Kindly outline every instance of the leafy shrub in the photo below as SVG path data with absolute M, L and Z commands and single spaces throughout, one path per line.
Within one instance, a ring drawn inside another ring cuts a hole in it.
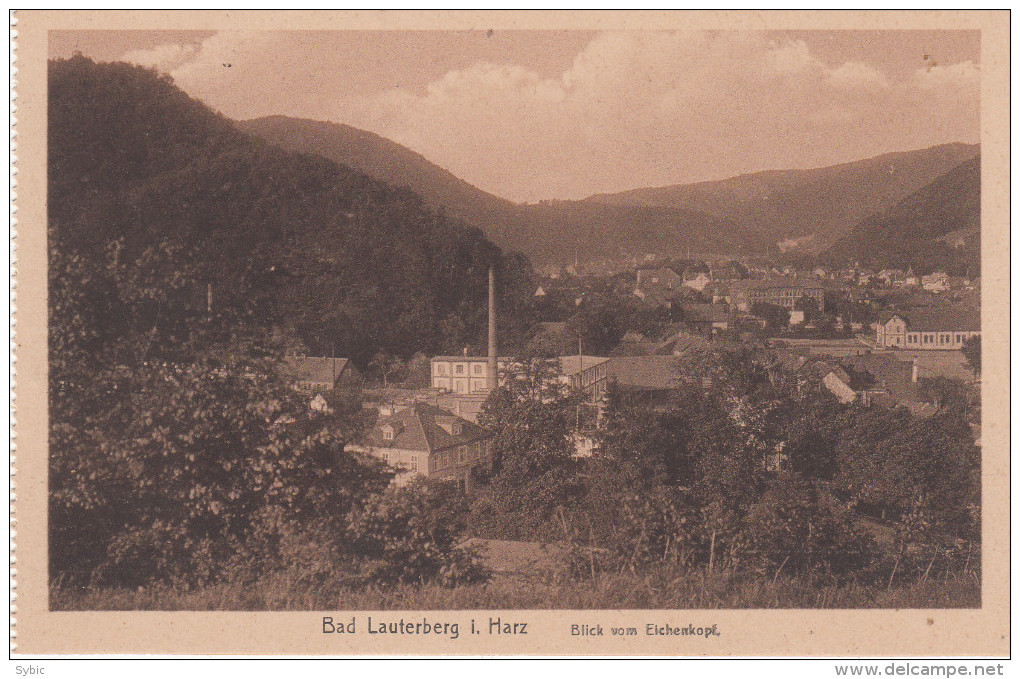
M 412 582 L 436 582 L 449 586 L 482 580 L 488 577 L 472 551 L 457 546 L 466 525 L 467 501 L 452 483 L 431 483 L 419 477 L 402 487 L 391 487 L 371 500 L 363 510 L 352 515 L 346 530 L 349 541 L 346 552 L 353 560 L 351 565 L 357 569 L 356 578 L 362 582 L 381 584 Z

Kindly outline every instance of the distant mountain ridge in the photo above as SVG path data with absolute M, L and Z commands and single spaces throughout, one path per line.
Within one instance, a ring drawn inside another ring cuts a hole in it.
M 938 269 L 957 275 L 976 275 L 980 270 L 980 244 L 981 160 L 979 155 L 964 162 L 908 196 L 883 212 L 867 218 L 850 230 L 824 255 L 837 264 L 857 262 L 875 268 L 890 267 L 913 268 L 917 274 L 927 274 Z
M 497 245 L 526 253 L 535 263 L 572 261 L 576 254 L 583 259 L 647 252 L 678 253 L 685 251 L 748 254 L 779 251 L 780 245 L 817 253 L 829 247 L 865 219 L 886 210 L 951 169 L 979 154 L 979 146 L 959 143 L 890 154 L 824 168 L 804 170 L 770 170 L 721 180 L 595 195 L 582 200 L 555 200 L 521 205 L 479 189 L 413 151 L 383 137 L 347 125 L 278 116 L 236 122 L 240 129 L 289 150 L 319 155 L 395 186 L 404 186 L 423 197 L 430 206 L 482 229 Z
M 510 201 L 486 192 L 461 179 L 412 150 L 386 138 L 348 125 L 275 115 L 261 118 L 234 122 L 239 129 L 288 150 L 322 156 L 393 186 L 410 188 L 434 208 L 442 208 L 450 215 L 476 225 L 502 224 L 514 215 L 517 206 Z
M 834 242 L 856 224 L 870 216 L 882 212 L 958 165 L 978 155 L 980 146 L 954 143 L 919 150 L 884 154 L 873 158 L 809 170 L 770 170 L 716 181 L 632 190 L 620 193 L 594 195 L 585 200 L 611 204 L 637 205 L 682 208 L 733 219 L 747 232 L 775 243 L 814 236 L 816 251 Z

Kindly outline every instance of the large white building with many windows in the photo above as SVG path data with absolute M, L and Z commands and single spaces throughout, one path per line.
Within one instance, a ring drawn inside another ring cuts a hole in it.
M 893 348 L 917 350 L 959 350 L 969 338 L 980 335 L 980 316 L 977 310 L 965 310 L 937 308 L 924 308 L 901 313 L 896 312 L 883 316 L 876 324 L 876 345 L 881 348 Z

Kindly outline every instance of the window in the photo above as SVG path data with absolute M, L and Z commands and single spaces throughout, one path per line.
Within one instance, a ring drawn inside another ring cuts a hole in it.
M 381 453 L 381 459 L 388 464 L 390 462 L 390 458 L 389 453 L 385 451 Z
M 459 463 L 463 463 L 467 461 L 467 446 L 462 446 L 458 448 L 458 459 Z
M 394 439 L 394 431 L 392 427 L 387 425 L 382 428 L 382 436 L 384 440 L 391 441 Z
M 483 374 L 483 368 L 484 368 L 483 364 L 477 363 L 473 365 L 472 369 L 474 373 L 474 374 L 479 375 Z
M 455 367 L 455 373 L 458 374 L 464 374 L 465 370 L 464 368 L 465 368 L 463 364 L 457 364 Z
M 417 472 L 419 468 L 419 463 L 417 455 L 410 455 L 410 470 L 413 472 Z
M 447 365 L 444 363 L 436 363 L 436 375 L 447 375 Z

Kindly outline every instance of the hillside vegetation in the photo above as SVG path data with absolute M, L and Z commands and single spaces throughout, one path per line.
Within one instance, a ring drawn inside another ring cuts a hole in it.
M 980 155 L 952 169 L 883 212 L 864 220 L 838 241 L 826 256 L 839 263 L 856 262 L 878 269 L 889 266 L 905 268 L 909 266 L 918 274 L 927 274 L 937 269 L 956 275 L 977 275 L 980 271 L 980 228 L 981 172 Z
M 407 356 L 417 351 L 450 352 L 484 341 L 488 266 L 498 268 L 504 329 L 514 329 L 517 306 L 532 290 L 529 265 L 522 257 L 505 254 L 478 229 L 433 212 L 420 197 L 406 189 L 395 188 L 327 159 L 285 151 L 238 131 L 233 124 L 177 89 L 166 75 L 124 64 L 101 64 L 79 57 L 51 62 L 49 93 L 49 223 L 54 246 L 95 259 L 112 242 L 120 240 L 121 258 L 133 256 L 150 244 L 165 242 L 183 250 L 196 271 L 196 297 L 205 302 L 205 284 L 211 284 L 216 307 L 257 306 L 256 318 L 293 336 L 310 352 L 351 357 L 363 368 L 376 350 Z
M 516 204 L 478 189 L 409 149 L 377 135 L 345 125 L 277 116 L 237 122 L 239 128 L 289 150 L 318 154 L 395 186 L 406 186 L 422 196 L 427 203 L 482 229 L 496 244 L 526 253 L 535 262 L 572 261 L 577 252 L 583 259 L 647 252 L 725 252 L 730 254 L 775 252 L 780 242 L 799 241 L 799 249 L 818 254 L 861 221 L 888 208 L 979 152 L 977 145 L 953 144 L 887 155 L 818 169 L 765 171 L 721 180 L 595 195 L 581 201 L 553 200 L 528 205 Z
M 979 153 L 978 145 L 947 144 L 920 150 L 886 154 L 869 159 L 811 170 L 776 170 L 743 175 L 724 180 L 655 188 L 638 189 L 616 194 L 592 196 L 590 201 L 620 205 L 638 205 L 681 208 L 729 218 L 745 236 L 773 245 L 784 240 L 815 236 L 804 244 L 806 248 L 818 251 L 843 236 L 858 223 L 893 206 L 906 197 Z

